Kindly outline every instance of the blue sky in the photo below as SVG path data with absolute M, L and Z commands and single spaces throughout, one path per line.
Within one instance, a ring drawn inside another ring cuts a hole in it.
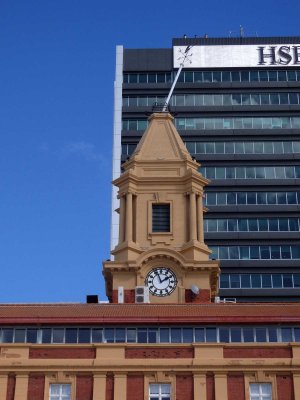
M 111 164 L 115 46 L 121 44 L 128 48 L 155 47 L 170 47 L 172 38 L 188 35 L 228 36 L 229 30 L 238 33 L 240 23 L 244 26 L 246 35 L 256 32 L 261 36 L 300 35 L 299 26 L 300 2 L 295 0 L 261 0 L 195 1 L 183 2 L 166 0 L 161 2 L 74 0 L 45 1 L 37 0 L 1 0 L 0 5 L 0 245 L 0 302 L 85 302 L 85 294 L 99 294 L 101 300 L 106 300 L 101 270 L 103 260 L 109 258 L 111 175 Z

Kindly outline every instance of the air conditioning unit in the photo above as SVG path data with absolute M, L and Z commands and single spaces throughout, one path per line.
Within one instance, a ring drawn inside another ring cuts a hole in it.
M 149 288 L 146 286 L 136 286 L 135 289 L 135 303 L 149 303 Z
M 222 299 L 218 296 L 216 296 L 214 300 L 215 303 L 234 303 L 235 305 L 236 301 L 236 298 L 224 298 Z
M 224 303 L 236 303 L 236 298 L 225 298 L 223 299 Z

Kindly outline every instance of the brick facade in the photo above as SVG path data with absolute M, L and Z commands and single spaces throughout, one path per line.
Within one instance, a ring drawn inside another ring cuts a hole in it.
M 44 400 L 45 380 L 45 376 L 41 374 L 31 374 L 29 375 L 28 386 L 28 399 L 31 400 Z
M 203 400 L 222 400 L 219 396 L 227 391 L 227 400 L 245 400 L 248 398 L 245 392 L 245 378 L 243 372 L 225 372 L 227 376 L 224 382 L 227 382 L 227 386 L 223 386 L 220 393 L 220 380 L 216 382 L 214 373 L 207 373 L 206 378 L 206 397 L 202 396 Z M 125 383 L 126 397 L 124 392 L 124 400 L 145 400 L 147 397 L 147 384 L 145 385 L 144 373 L 134 372 L 128 372 Z M 194 400 L 194 375 L 183 370 L 181 372 L 177 372 L 175 377 L 176 393 L 173 400 Z M 24 400 L 43 400 L 49 395 L 45 392 L 46 382 L 45 373 L 36 373 L 29 373 L 28 378 L 28 390 Z M 293 375 L 290 373 L 277 373 L 274 383 L 276 385 L 275 392 L 277 392 L 276 400 L 295 400 Z M 93 387 L 94 383 L 93 374 L 82 372 L 76 374 L 76 391 L 74 400 L 93 400 Z M 103 388 L 105 395 L 105 400 L 114 400 L 115 394 L 115 381 L 113 372 L 109 372 L 104 378 Z M 6 400 L 15 400 L 16 376 L 12 373 L 7 380 Z M 143 357 L 145 349 L 141 349 L 133 348 L 129 358 L 146 358 L 149 356 Z M 170 376 L 168 373 L 156 376 L 151 371 L 151 376 L 158 378 L 158 382 L 166 382 L 165 378 Z M 183 349 L 173 348 L 174 349 L 163 348 L 160 359 L 163 359 L 163 353 L 169 351 L 173 352 Z M 159 353 L 155 350 L 149 350 L 151 354 L 151 358 L 158 359 Z M 168 358 L 172 359 L 172 353 L 170 353 Z M 171 366 L 173 361 L 169 361 Z
M 237 375 L 228 375 L 227 378 L 227 382 L 228 400 L 245 400 L 245 387 L 244 376 L 241 374 Z
M 294 400 L 294 394 L 293 379 L 291 375 L 278 375 L 276 376 L 277 386 L 277 390 L 278 400 Z
M 128 375 L 127 378 L 127 399 L 134 400 L 144 400 L 144 376 L 142 375 Z
M 125 358 L 129 359 L 140 358 L 149 358 L 153 359 L 158 358 L 158 359 L 165 358 L 194 358 L 194 348 L 167 348 L 161 347 L 157 348 L 153 347 L 154 348 L 127 348 L 125 351 Z
M 194 400 L 193 375 L 177 375 L 176 378 L 176 400 Z
M 114 400 L 114 379 L 113 375 L 109 374 L 108 374 L 106 378 L 106 399 L 104 400 Z
M 124 290 L 124 303 L 135 303 L 135 290 Z M 112 293 L 112 303 L 118 303 L 118 290 L 113 290 Z
M 10 375 L 8 376 L 7 389 L 7 393 L 6 400 L 14 400 L 15 388 L 15 386 L 16 380 L 14 375 Z
M 228 348 L 224 348 L 224 358 L 292 358 L 292 352 L 291 348 L 283 347 L 282 348 L 278 347 L 271 348 L 267 347 L 242 348 L 242 347 L 232 347 Z
M 215 387 L 214 376 L 211 374 L 206 376 L 206 391 L 207 399 L 205 400 L 215 400 Z
M 91 359 L 95 358 L 96 354 L 95 349 L 91 348 L 73 348 L 69 349 L 61 348 L 32 348 L 29 352 L 29 358 L 34 359 Z
M 76 400 L 93 400 L 93 376 L 89 375 L 77 375 L 76 380 Z
M 210 303 L 211 301 L 211 291 L 208 289 L 201 289 L 198 295 L 193 294 L 191 290 L 190 289 L 186 289 L 185 292 L 185 302 L 188 303 Z

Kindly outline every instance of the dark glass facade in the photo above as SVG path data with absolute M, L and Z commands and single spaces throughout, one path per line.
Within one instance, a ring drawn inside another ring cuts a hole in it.
M 300 243 L 299 222 L 300 200 L 300 65 L 294 64 L 288 65 L 277 65 L 273 67 L 217 68 L 196 68 L 183 70 L 174 91 L 170 104 L 170 112 L 174 115 L 176 127 L 191 154 L 201 163 L 201 172 L 212 181 L 206 189 L 205 242 L 221 260 L 221 268 L 223 275 L 220 286 L 220 297 L 234 297 L 239 301 L 300 300 L 300 288 L 297 282 L 300 265 Z M 125 161 L 132 153 L 147 126 L 147 119 L 154 107 L 164 103 L 177 71 L 173 66 L 173 47 L 164 49 L 124 49 L 122 54 L 123 76 L 121 110 L 122 115 L 121 138 L 122 152 L 121 161 Z M 200 45 L 228 45 L 300 44 L 300 37 L 275 37 L 271 38 L 217 38 L 173 39 L 173 46 Z M 276 283 L 280 276 L 281 284 Z

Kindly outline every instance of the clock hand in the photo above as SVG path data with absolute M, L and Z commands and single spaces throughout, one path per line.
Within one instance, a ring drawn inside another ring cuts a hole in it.
M 170 278 L 168 276 L 163 279 L 159 281 L 161 282 L 159 283 L 162 283 Z

